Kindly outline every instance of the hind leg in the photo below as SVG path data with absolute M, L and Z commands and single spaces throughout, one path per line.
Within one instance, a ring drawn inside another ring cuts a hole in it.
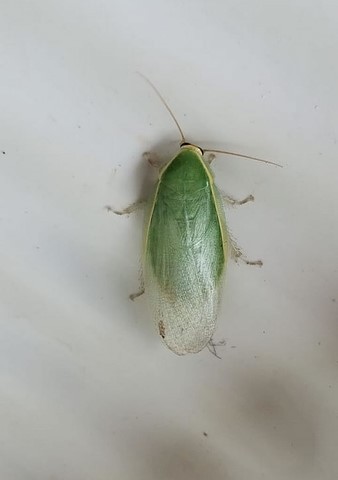
M 208 342 L 207 347 L 210 353 L 216 357 L 216 358 L 221 359 L 221 358 L 217 353 L 216 347 L 226 346 L 226 341 L 224 340 L 221 341 L 216 343 L 212 339 Z
M 246 258 L 234 239 L 233 238 L 229 232 L 228 233 L 228 242 L 230 249 L 231 258 L 233 258 L 237 263 L 239 259 L 247 265 L 257 266 L 261 267 L 263 264 L 262 260 L 255 260 L 253 261 Z

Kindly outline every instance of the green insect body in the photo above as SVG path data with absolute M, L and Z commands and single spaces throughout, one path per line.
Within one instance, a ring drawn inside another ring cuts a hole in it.
M 178 154 L 161 170 L 159 179 L 146 224 L 144 255 L 143 261 L 144 287 L 158 330 L 163 340 L 172 351 L 179 355 L 200 352 L 210 341 L 215 329 L 221 287 L 227 260 L 229 243 L 221 199 L 213 180 L 213 175 L 199 148 L 189 144 L 182 146 Z
M 186 142 L 183 132 L 175 117 L 162 96 L 152 83 L 144 77 L 160 98 L 176 124 L 181 135 L 182 142 L 178 154 L 160 169 L 159 179 L 146 217 L 143 258 L 143 291 L 131 296 L 132 300 L 145 291 L 158 333 L 169 348 L 178 355 L 199 352 L 210 343 L 215 329 L 221 289 L 227 262 L 229 255 L 240 257 L 241 253 L 231 240 L 226 224 L 221 196 L 215 186 L 213 174 L 201 148 Z M 219 153 L 252 159 L 261 162 L 281 166 L 272 162 L 249 156 L 227 151 L 210 149 L 205 151 Z M 253 199 L 251 194 L 245 199 L 239 202 L 229 198 L 231 203 L 243 204 Z M 119 214 L 130 213 L 137 207 L 136 203 L 121 212 L 114 211 Z M 247 264 L 262 265 L 261 261 L 250 262 L 244 259 Z

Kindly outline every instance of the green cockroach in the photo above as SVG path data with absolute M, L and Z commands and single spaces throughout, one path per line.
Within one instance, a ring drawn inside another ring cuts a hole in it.
M 262 265 L 261 261 L 250 262 L 243 257 L 240 250 L 232 240 L 227 227 L 224 213 L 223 200 L 236 204 L 243 204 L 254 199 L 251 194 L 241 202 L 221 195 L 214 182 L 214 175 L 210 167 L 215 152 L 247 158 L 279 166 L 278 164 L 257 158 L 226 151 L 205 149 L 187 142 L 179 124 L 165 100 L 153 84 L 147 80 L 160 98 L 179 129 L 181 136 L 180 150 L 176 155 L 159 169 L 159 177 L 155 191 L 148 204 L 145 226 L 142 262 L 142 288 L 139 293 L 129 296 L 133 299 L 145 292 L 159 334 L 168 348 L 178 355 L 199 352 L 207 346 L 212 345 L 212 337 L 215 330 L 217 314 L 224 275 L 229 256 L 237 258 L 241 257 L 247 264 Z M 141 202 L 130 206 L 122 211 L 113 211 L 118 214 L 129 214 L 139 206 Z M 209 158 L 205 157 L 206 152 L 210 153 Z

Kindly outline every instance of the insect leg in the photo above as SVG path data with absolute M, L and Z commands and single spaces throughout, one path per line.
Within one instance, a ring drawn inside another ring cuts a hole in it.
M 130 300 L 134 301 L 135 299 L 139 297 L 145 293 L 145 289 L 142 287 L 140 291 L 136 293 L 132 294 L 129 295 Z
M 139 277 L 140 282 L 139 291 L 135 293 L 133 293 L 129 295 L 129 299 L 133 301 L 137 298 L 141 296 L 145 293 L 144 281 L 143 272 L 142 268 L 140 268 L 140 279 Z
M 206 160 L 209 165 L 211 164 L 216 157 L 216 155 L 212 153 L 210 153 L 206 156 Z
M 256 260 L 252 261 L 247 259 L 243 254 L 243 253 L 231 235 L 229 231 L 228 232 L 228 242 L 230 249 L 231 256 L 237 263 L 239 259 L 240 260 L 244 262 L 244 263 L 248 265 L 258 266 L 262 267 L 263 263 L 261 260 Z
M 155 152 L 144 152 L 143 155 L 143 159 L 148 162 L 151 166 L 155 168 L 159 168 L 162 166 L 162 162 L 160 160 L 158 156 Z
M 105 209 L 110 212 L 112 212 L 118 215 L 123 215 L 133 213 L 133 212 L 142 208 L 145 206 L 146 202 L 145 200 L 140 200 L 138 201 L 133 203 L 124 209 L 119 211 L 120 210 L 115 210 L 110 206 L 106 206 Z
M 251 201 L 254 201 L 254 197 L 253 195 L 249 195 L 243 199 L 241 200 L 234 199 L 233 197 L 226 195 L 222 195 L 223 200 L 227 203 L 233 206 L 238 205 L 243 205 Z
M 207 347 L 209 351 L 209 352 L 219 359 L 221 359 L 221 357 L 217 354 L 216 347 L 225 346 L 227 341 L 223 340 L 222 341 L 215 343 L 212 339 L 208 342 Z

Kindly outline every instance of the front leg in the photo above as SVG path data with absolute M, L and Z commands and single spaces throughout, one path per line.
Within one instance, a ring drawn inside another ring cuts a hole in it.
M 143 159 L 149 163 L 149 165 L 150 165 L 155 168 L 161 168 L 162 164 L 162 163 L 160 160 L 158 155 L 154 152 L 148 152 L 148 151 L 143 153 Z
M 210 154 L 206 155 L 205 159 L 208 164 L 211 165 L 211 163 L 215 160 L 216 156 L 216 155 L 212 153 L 208 153 Z

